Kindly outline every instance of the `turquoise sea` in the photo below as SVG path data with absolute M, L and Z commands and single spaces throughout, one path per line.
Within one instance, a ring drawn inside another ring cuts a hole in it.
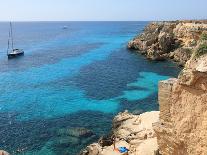
M 25 55 L 16 59 L 7 60 L 6 54 L 9 23 L 3 22 L 0 25 L 0 138 L 0 149 L 6 150 L 12 154 L 31 155 L 75 155 L 82 149 L 89 144 L 96 141 L 100 136 L 105 134 L 110 131 L 112 118 L 119 112 L 127 109 L 132 112 L 136 113 L 154 110 L 158 110 L 157 97 L 157 84 L 159 80 L 163 80 L 172 77 L 176 77 L 180 69 L 177 65 L 167 61 L 163 62 L 152 62 L 147 60 L 142 56 L 126 49 L 127 42 L 143 30 L 148 22 L 27 22 L 19 22 L 13 23 L 14 31 L 15 47 L 24 49 Z M 90 134 L 82 136 L 77 136 L 72 133 L 79 129 L 89 131 L 90 129 Z M 67 29 L 62 28 L 67 25 Z

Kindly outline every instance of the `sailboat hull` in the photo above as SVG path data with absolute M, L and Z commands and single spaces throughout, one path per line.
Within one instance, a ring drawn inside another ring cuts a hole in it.
M 8 53 L 8 58 L 10 58 L 8 59 L 13 58 L 24 55 L 24 51 L 19 49 L 14 49 L 12 52 Z

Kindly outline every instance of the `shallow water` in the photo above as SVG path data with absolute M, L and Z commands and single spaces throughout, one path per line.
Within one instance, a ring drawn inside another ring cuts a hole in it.
M 50 155 L 63 154 L 75 155 L 83 148 L 90 143 L 95 141 L 102 135 L 107 133 L 110 130 L 112 117 L 119 112 L 127 109 L 133 112 L 142 112 L 158 109 L 157 98 L 157 82 L 177 75 L 180 70 L 175 64 L 166 61 L 157 63 L 148 61 L 142 56 L 127 50 L 126 45 L 129 40 L 142 31 L 147 22 L 38 22 L 34 23 L 14 23 L 14 27 L 15 47 L 22 48 L 25 50 L 25 56 L 16 59 L 8 60 L 5 55 L 7 39 L 8 23 L 0 23 L 0 112 L 0 148 L 8 151 L 13 154 L 21 154 Z M 57 134 L 60 129 L 86 128 L 90 130 L 95 134 L 88 138 L 61 135 Z M 68 29 L 62 29 L 63 25 L 68 25 Z

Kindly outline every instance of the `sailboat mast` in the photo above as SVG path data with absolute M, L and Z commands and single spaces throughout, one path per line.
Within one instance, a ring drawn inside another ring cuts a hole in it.
M 20 49 L 14 49 L 13 33 L 12 25 L 11 21 L 10 23 L 9 35 L 8 46 L 7 53 L 8 59 L 16 57 L 22 55 L 24 55 L 24 51 Z M 12 48 L 12 50 L 9 49 Z
M 12 45 L 12 51 L 14 48 L 13 35 L 12 25 L 11 21 L 10 23 L 10 33 Z
M 8 39 L 8 45 L 7 52 L 7 56 L 9 53 L 9 49 L 10 43 Z
M 11 24 L 10 26 L 9 33 L 8 43 L 7 52 L 7 56 L 9 53 L 10 47 L 11 35 Z

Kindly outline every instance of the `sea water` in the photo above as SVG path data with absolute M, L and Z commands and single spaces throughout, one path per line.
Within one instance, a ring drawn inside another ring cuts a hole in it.
M 13 24 L 15 47 L 24 49 L 25 55 L 15 59 L 8 60 L 6 55 L 9 24 L 5 22 L 0 24 L 0 138 L 0 149 L 6 150 L 12 154 L 39 155 L 75 155 L 82 149 L 89 144 L 96 141 L 101 136 L 109 132 L 111 127 L 111 122 L 113 118 L 118 112 L 126 110 L 136 113 L 154 110 L 158 110 L 157 95 L 158 85 L 158 81 L 177 76 L 180 69 L 176 65 L 168 61 L 162 62 L 153 62 L 134 52 L 126 49 L 127 42 L 141 32 L 148 22 L 27 22 L 17 22 Z M 70 137 L 58 134 L 60 130 L 83 128 L 94 133 L 93 137 Z M 67 29 L 62 27 L 67 26 Z

